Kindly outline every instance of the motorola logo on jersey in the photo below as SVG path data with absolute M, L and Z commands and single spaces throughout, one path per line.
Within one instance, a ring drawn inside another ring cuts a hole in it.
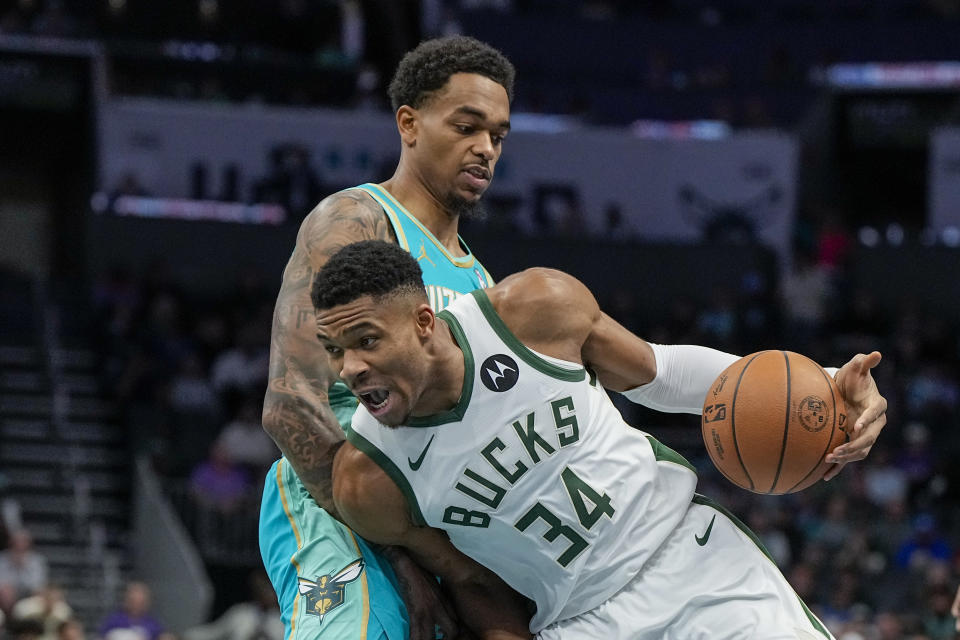
M 483 384 L 492 391 L 503 392 L 512 388 L 517 382 L 519 375 L 517 363 L 510 356 L 503 354 L 497 354 L 487 358 L 481 366 L 480 377 Z

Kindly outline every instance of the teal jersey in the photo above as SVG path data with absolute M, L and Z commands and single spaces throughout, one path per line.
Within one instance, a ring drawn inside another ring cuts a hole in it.
M 460 245 L 467 254 L 461 257 L 454 257 L 425 226 L 380 185 L 368 183 L 352 188 L 365 191 L 383 208 L 400 246 L 409 252 L 416 258 L 423 273 L 423 279 L 431 307 L 437 312 L 443 310 L 456 298 L 479 288 L 487 288 L 494 284 L 492 277 L 472 253 L 462 238 L 458 237 Z M 338 382 L 330 390 L 329 402 L 341 425 L 347 425 L 357 406 L 357 401 L 343 383 Z

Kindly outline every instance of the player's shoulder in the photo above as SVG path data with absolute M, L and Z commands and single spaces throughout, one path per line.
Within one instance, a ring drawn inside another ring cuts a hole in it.
M 522 342 L 547 354 L 570 359 L 572 354 L 566 352 L 570 344 L 577 343 L 586 336 L 589 326 L 599 312 L 596 301 L 585 285 L 573 276 L 554 269 L 538 267 L 529 269 L 510 276 L 487 291 L 493 306 L 504 322 Z
M 306 216 L 301 225 L 298 235 L 298 244 L 304 247 L 312 254 L 318 251 L 325 255 L 349 243 L 375 239 L 395 242 L 393 231 L 389 221 L 380 204 L 368 193 L 361 189 L 352 188 L 337 192 L 326 197 Z
M 382 207 L 369 193 L 362 189 L 356 188 L 350 188 L 331 194 L 320 201 L 304 220 L 304 227 L 309 223 L 315 224 L 324 221 L 332 221 L 343 217 L 370 216 L 383 219 L 384 215 Z
M 493 305 L 499 311 L 508 311 L 519 308 L 529 308 L 533 306 L 553 306 L 559 304 L 565 305 L 576 300 L 585 293 L 589 293 L 584 285 L 574 277 L 562 271 L 545 267 L 532 267 L 509 276 L 487 291 Z

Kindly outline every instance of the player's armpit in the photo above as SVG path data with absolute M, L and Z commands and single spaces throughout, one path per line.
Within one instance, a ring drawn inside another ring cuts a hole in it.
M 528 626 L 530 616 L 525 599 L 511 589 L 497 576 L 457 550 L 441 530 L 414 526 L 406 499 L 394 482 L 368 457 L 347 442 L 336 455 L 334 474 L 334 498 L 346 524 L 362 536 L 375 542 L 403 546 L 420 566 L 440 578 L 457 611 L 462 624 L 482 640 L 513 640 L 530 638 Z
M 302 223 L 292 255 L 285 269 L 274 312 L 270 348 L 269 382 L 264 401 L 263 426 L 292 465 L 301 481 L 317 502 L 336 517 L 332 496 L 331 470 L 334 456 L 343 441 L 342 430 L 328 403 L 328 390 L 337 378 L 337 373 L 330 370 L 325 354 L 316 338 L 316 322 L 309 291 L 315 274 L 336 251 L 347 244 L 367 239 L 393 240 L 391 228 L 383 211 L 367 194 L 359 191 L 345 191 L 326 198 Z

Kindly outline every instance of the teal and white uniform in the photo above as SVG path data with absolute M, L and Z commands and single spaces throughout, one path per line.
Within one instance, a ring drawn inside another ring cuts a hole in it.
M 400 640 L 409 637 L 408 620 L 405 608 L 396 588 L 396 580 L 389 563 L 346 527 L 331 517 L 316 504 L 297 477 L 288 461 L 279 459 L 267 475 L 261 507 L 259 537 L 263 561 L 277 594 L 285 627 L 285 640 L 312 640 L 317 637 L 348 640 L 377 639 Z M 374 183 L 354 187 L 366 192 L 381 205 L 401 246 L 417 257 L 431 304 L 438 312 L 459 296 L 494 284 L 489 274 L 461 240 L 467 256 L 453 257 L 426 228 L 385 190 Z M 339 382 L 330 390 L 330 403 L 342 426 L 347 427 L 357 407 L 357 399 Z
M 773 628 L 816 630 L 816 626 L 773 563 L 736 527 L 726 514 L 705 506 L 695 494 L 696 473 L 686 460 L 645 433 L 626 424 L 595 377 L 581 365 L 538 354 L 521 343 L 506 326 L 482 290 L 476 290 L 437 315 L 447 323 L 465 358 L 464 384 L 459 403 L 449 411 L 392 428 L 381 425 L 362 407 L 354 416 L 347 439 L 377 462 L 407 496 L 414 522 L 443 529 L 458 549 L 496 573 L 511 587 L 538 605 L 529 629 L 545 638 L 775 638 L 796 636 L 764 635 Z M 737 592 L 738 585 L 704 584 L 695 568 L 715 551 L 699 544 L 696 537 L 707 525 L 678 540 L 678 532 L 702 523 L 688 514 L 693 508 L 700 517 L 702 508 L 718 517 L 713 535 L 736 553 L 722 556 L 721 563 L 760 567 L 745 582 L 757 591 Z M 702 636 L 684 618 L 705 597 L 715 596 L 729 606 L 725 617 L 736 619 L 743 603 L 760 602 L 759 614 L 730 624 L 758 625 L 731 632 L 715 625 Z M 671 573 L 674 556 L 660 558 L 672 544 L 694 570 L 681 576 Z M 647 570 L 660 564 L 673 584 L 646 583 Z M 667 608 L 650 609 L 648 595 L 657 595 Z M 613 615 L 594 619 L 600 607 L 608 607 Z M 616 598 L 628 590 L 625 606 Z

